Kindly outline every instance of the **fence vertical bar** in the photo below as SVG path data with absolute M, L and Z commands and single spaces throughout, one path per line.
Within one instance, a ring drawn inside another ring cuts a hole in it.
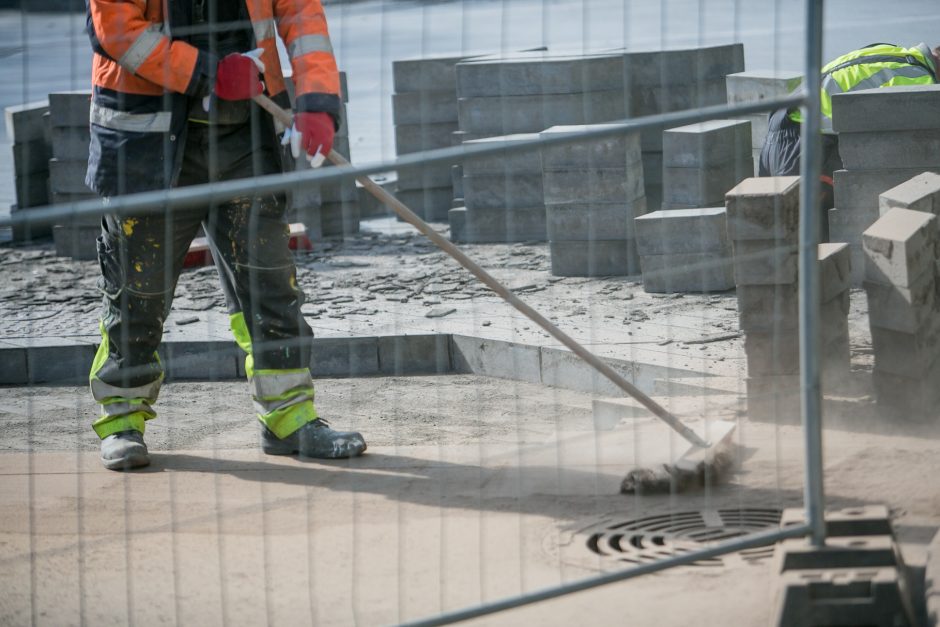
M 820 331 L 818 321 L 820 310 L 820 291 L 818 265 L 818 245 L 820 237 L 820 220 L 819 211 L 821 159 L 821 116 L 820 83 L 824 0 L 806 0 L 807 39 L 805 52 L 804 91 L 807 99 L 803 106 L 800 213 L 799 288 L 799 326 L 801 389 L 801 405 L 805 443 L 805 502 L 807 522 L 811 529 L 811 541 L 815 547 L 825 545 L 824 490 L 821 411 L 820 366 Z

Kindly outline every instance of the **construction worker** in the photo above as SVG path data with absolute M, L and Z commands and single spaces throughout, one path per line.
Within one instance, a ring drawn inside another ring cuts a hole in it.
M 838 151 L 837 135 L 832 131 L 832 95 L 862 90 L 895 86 L 932 84 L 940 81 L 940 46 L 932 49 L 922 43 L 909 49 L 889 44 L 874 44 L 838 57 L 823 68 L 821 99 L 823 139 L 822 208 L 828 209 L 833 207 L 833 173 L 843 167 Z M 770 114 L 769 129 L 760 154 L 759 176 L 783 176 L 800 174 L 800 146 L 802 113 L 799 109 L 788 110 L 784 109 Z
M 281 152 L 272 118 L 249 100 L 264 91 L 279 104 L 289 104 L 275 41 L 278 33 L 284 41 L 292 63 L 296 113 L 290 141 L 296 158 L 304 154 L 316 166 L 330 152 L 340 116 L 339 77 L 320 0 L 287 3 L 274 0 L 87 0 L 87 27 L 94 52 L 90 155 L 86 183 L 102 197 L 244 178 L 281 172 Z M 324 458 L 354 457 L 367 448 L 360 433 L 334 431 L 317 415 L 309 366 L 311 330 L 299 311 L 304 299 L 290 252 L 283 194 L 242 197 L 201 207 L 137 217 L 105 216 L 97 244 L 105 306 L 100 325 L 102 340 L 90 372 L 90 387 L 102 413 L 92 426 L 101 440 L 101 460 L 108 469 L 124 469 L 147 465 L 149 458 L 143 435 L 164 376 L 157 350 L 187 249 L 201 224 L 210 242 L 229 305 L 231 329 L 239 346 L 247 353 L 246 368 L 265 453 Z

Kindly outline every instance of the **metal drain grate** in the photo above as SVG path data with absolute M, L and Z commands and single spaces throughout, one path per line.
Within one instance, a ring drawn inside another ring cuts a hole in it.
M 685 512 L 657 515 L 621 522 L 609 522 L 600 527 L 588 530 L 587 546 L 592 552 L 611 560 L 633 564 L 649 563 L 678 554 L 692 552 L 704 546 L 779 526 L 782 511 L 777 509 L 747 508 L 743 509 L 725 509 Z M 753 563 L 771 556 L 773 552 L 773 544 L 715 558 L 705 559 L 695 562 L 694 566 L 723 567 L 737 561 Z

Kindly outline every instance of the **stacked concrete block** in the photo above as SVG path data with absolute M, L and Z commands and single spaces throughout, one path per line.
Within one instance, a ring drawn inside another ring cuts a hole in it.
M 543 241 L 547 239 L 540 153 L 536 147 L 527 152 L 493 156 L 468 160 L 464 163 L 461 183 L 466 211 L 451 211 L 451 232 L 458 240 L 468 242 L 500 242 Z M 538 134 L 517 134 L 507 136 L 467 141 L 467 146 L 502 144 L 511 145 L 516 142 L 537 140 Z
M 723 202 L 726 193 L 741 181 L 752 176 L 751 138 L 749 122 L 740 120 L 716 120 L 666 130 L 663 135 L 663 209 L 672 209 L 712 207 Z
M 800 86 L 803 76 L 797 72 L 778 70 L 756 70 L 731 74 L 726 77 L 727 95 L 727 103 L 734 105 L 747 104 L 775 99 L 790 94 Z M 770 112 L 762 112 L 741 117 L 751 123 L 751 144 L 755 175 L 758 171 L 759 155 L 768 131 Z
M 48 122 L 48 101 L 40 101 L 22 105 L 10 106 L 5 109 L 5 118 L 7 137 L 12 144 L 13 161 L 16 202 L 12 207 L 12 211 L 22 211 L 37 206 L 43 206 L 49 203 L 48 181 L 49 177 L 49 160 L 51 156 L 51 140 Z M 35 228 L 15 229 L 13 234 L 14 240 L 27 240 L 36 237 L 48 236 L 51 232 L 49 228 Z
M 869 317 L 875 360 L 873 378 L 876 392 L 881 403 L 908 412 L 912 418 L 933 414 L 940 395 L 935 376 L 940 372 L 940 319 L 936 290 L 938 237 L 936 217 L 930 213 L 893 207 L 863 233 L 863 248 L 866 256 L 865 287 L 869 304 Z
M 815 546 L 803 538 L 786 539 L 775 546 L 774 570 L 779 576 L 774 610 L 775 624 L 781 627 L 817 627 L 841 625 L 867 625 L 882 627 L 918 624 L 913 607 L 911 585 L 903 557 L 895 537 L 887 506 L 872 505 L 827 512 L 825 521 L 827 540 L 824 546 Z M 805 523 L 805 511 L 798 509 L 787 509 L 781 517 L 781 528 Z
M 456 66 L 465 57 L 436 57 L 393 61 L 393 82 L 395 92 L 392 96 L 393 119 L 395 125 L 396 155 L 402 155 L 452 146 L 454 132 L 458 129 Z M 397 197 L 424 219 L 446 222 L 454 195 L 451 164 L 435 164 L 399 171 Z
M 341 236 L 358 232 L 360 220 L 359 203 L 359 193 L 354 179 L 349 178 L 341 181 L 328 182 L 291 192 L 289 200 L 289 216 L 291 222 L 300 221 L 306 226 L 308 237 L 315 239 L 327 236 Z M 348 121 L 346 106 L 348 100 L 347 89 L 343 87 L 341 110 L 341 125 L 334 138 L 333 150 L 349 160 L 350 152 Z M 295 169 L 301 171 L 310 169 L 310 164 L 304 157 L 295 161 Z M 345 72 L 341 72 L 341 85 L 345 86 L 346 82 Z M 331 163 L 327 162 L 323 167 L 329 167 Z
M 847 242 L 852 246 L 853 264 L 853 285 L 860 286 L 864 276 L 865 258 L 861 245 L 862 233 L 880 217 L 878 195 L 926 171 L 940 172 L 940 120 L 935 116 L 940 104 L 940 85 L 929 85 L 867 90 L 837 95 L 832 98 L 833 128 L 839 135 L 839 152 L 845 168 L 834 174 L 835 208 L 829 211 L 830 240 Z
M 728 232 L 733 246 L 735 280 L 738 294 L 739 326 L 744 332 L 748 371 L 747 388 L 749 416 L 753 419 L 795 423 L 799 418 L 799 374 L 798 257 L 799 177 L 747 178 L 727 195 Z M 821 279 L 821 351 L 823 372 L 827 382 L 836 382 L 838 376 L 847 374 L 849 363 L 848 327 L 850 260 L 849 247 L 844 244 L 820 245 L 818 260 Z
M 572 276 L 634 275 L 640 272 L 634 219 L 646 213 L 643 179 L 643 169 L 639 134 L 631 133 L 600 139 L 584 140 L 571 144 L 542 148 L 542 177 L 552 270 L 553 275 Z M 552 127 L 539 135 L 544 138 L 581 133 L 604 125 Z
M 623 53 L 623 77 L 622 84 L 626 97 L 626 117 L 638 117 L 725 103 L 727 90 L 726 76 L 744 71 L 744 51 L 742 43 L 698 48 Z M 663 132 L 649 129 L 641 134 L 645 179 L 645 192 L 650 210 L 660 209 L 663 196 L 663 181 L 661 177 L 663 162 Z
M 635 219 L 636 238 L 645 291 L 656 293 L 689 292 L 716 292 L 731 289 L 735 286 L 732 269 L 732 251 L 727 229 L 726 209 L 722 207 L 715 208 L 665 210 L 653 212 Z
M 879 214 L 883 215 L 893 208 L 899 208 L 926 212 L 936 215 L 940 214 L 940 174 L 925 172 L 910 179 L 901 184 L 886 191 L 879 196 Z
M 50 123 L 53 137 L 52 148 L 52 158 L 49 162 L 49 173 L 50 201 L 57 204 L 81 201 L 98 198 L 85 184 L 90 139 L 89 132 L 89 112 L 91 101 L 91 91 L 54 92 L 49 95 L 50 113 Z M 57 255 L 86 260 L 94 259 L 98 256 L 95 241 L 100 232 L 100 217 L 80 218 L 53 226 L 53 234 Z

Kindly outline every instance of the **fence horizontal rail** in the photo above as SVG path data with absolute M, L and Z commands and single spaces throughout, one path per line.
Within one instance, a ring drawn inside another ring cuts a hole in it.
M 440 163 L 457 163 L 474 158 L 494 155 L 522 153 L 543 147 L 572 144 L 580 141 L 605 138 L 646 129 L 667 128 L 711 120 L 763 112 L 805 104 L 804 91 L 789 96 L 740 105 L 718 105 L 606 123 L 603 128 L 590 129 L 576 134 L 535 138 L 531 140 L 507 142 L 489 142 L 485 145 L 459 146 L 416 153 L 385 162 L 362 166 L 324 168 L 164 190 L 36 208 L 14 212 L 10 217 L 0 218 L 0 228 L 48 225 L 109 214 L 129 217 L 161 212 L 168 210 L 190 208 L 228 201 L 239 197 L 298 190 L 313 185 L 391 171 L 402 170 Z
M 742 550 L 763 546 L 788 538 L 803 537 L 809 535 L 812 529 L 810 525 L 803 524 L 752 534 L 717 544 L 700 550 L 682 554 L 616 572 L 607 573 L 554 587 L 547 588 L 479 606 L 442 614 L 427 619 L 404 623 L 404 627 L 432 627 L 451 624 L 535 603 L 649 574 Z

